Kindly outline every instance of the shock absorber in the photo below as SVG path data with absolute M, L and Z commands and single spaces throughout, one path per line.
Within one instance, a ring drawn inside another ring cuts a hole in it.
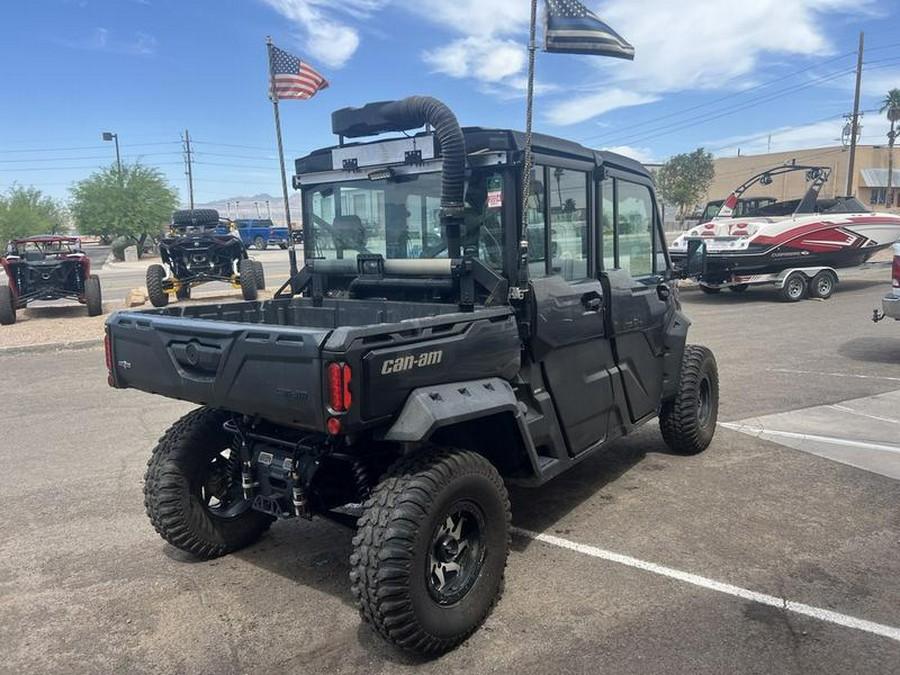
M 364 463 L 359 458 L 354 458 L 351 462 L 351 466 L 354 478 L 356 482 L 358 491 L 363 502 L 370 496 L 371 489 L 368 472 Z

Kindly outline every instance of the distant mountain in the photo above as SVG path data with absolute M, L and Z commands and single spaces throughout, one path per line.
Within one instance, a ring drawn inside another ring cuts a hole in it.
M 275 224 L 283 225 L 285 221 L 283 198 L 270 195 L 265 192 L 251 196 L 237 196 L 204 203 L 195 203 L 195 208 L 216 209 L 222 217 L 238 218 L 271 218 Z M 302 221 L 301 216 L 301 197 L 299 193 L 290 194 L 289 201 L 293 225 L 300 225 Z M 179 207 L 186 209 L 187 205 Z

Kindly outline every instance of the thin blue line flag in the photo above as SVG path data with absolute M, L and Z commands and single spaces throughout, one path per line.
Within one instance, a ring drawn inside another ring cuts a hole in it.
M 634 47 L 626 41 L 595 14 L 577 0 L 546 0 L 546 9 L 544 17 L 545 52 L 599 55 L 634 60 Z

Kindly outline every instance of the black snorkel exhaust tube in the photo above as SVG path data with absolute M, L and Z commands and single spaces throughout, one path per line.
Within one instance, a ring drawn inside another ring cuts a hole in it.
M 448 258 L 455 259 L 461 257 L 461 226 L 463 221 L 466 154 L 464 138 L 456 117 L 447 105 L 433 97 L 416 95 L 395 101 L 374 103 L 355 110 L 336 111 L 332 117 L 333 131 L 342 136 L 355 137 L 372 135 L 392 131 L 404 131 L 430 125 L 434 128 L 442 156 L 441 224 L 446 228 L 448 243 Z

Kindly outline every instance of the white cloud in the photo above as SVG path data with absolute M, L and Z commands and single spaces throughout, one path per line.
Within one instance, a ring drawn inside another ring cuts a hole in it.
M 822 147 L 831 147 L 840 142 L 844 121 L 839 118 L 793 127 L 780 127 L 754 134 L 711 141 L 706 145 L 717 156 L 732 156 L 737 154 L 739 148 L 742 155 L 749 155 Z M 865 133 L 860 142 L 869 143 Z
M 108 29 L 97 26 L 88 35 L 80 39 L 73 39 L 62 41 L 65 46 L 76 49 L 96 51 L 105 51 L 118 54 L 127 54 L 143 56 L 149 56 L 155 54 L 157 41 L 154 36 L 140 32 L 136 32 L 132 39 L 120 39 L 113 37 Z
M 650 148 L 642 147 L 634 147 L 626 145 L 620 145 L 622 146 L 604 147 L 603 150 L 617 153 L 636 160 L 644 164 L 652 164 L 657 162 Z
M 339 4 L 323 0 L 261 0 L 267 5 L 286 18 L 290 20 L 299 28 L 305 49 L 312 57 L 332 67 L 341 67 L 353 56 L 359 45 L 359 34 L 356 28 L 338 18 L 340 14 L 344 14 L 355 20 L 364 20 L 386 5 L 389 0 L 342 0 Z
M 497 83 L 520 73 L 525 65 L 526 56 L 522 46 L 511 40 L 469 37 L 456 41 L 423 55 L 425 62 L 438 72 L 459 78 L 472 77 L 482 82 Z
M 596 93 L 578 96 L 568 96 L 565 101 L 549 105 L 546 115 L 550 122 L 557 125 L 567 125 L 585 121 L 611 110 L 654 102 L 658 97 L 652 94 L 644 94 L 633 91 L 613 88 Z

